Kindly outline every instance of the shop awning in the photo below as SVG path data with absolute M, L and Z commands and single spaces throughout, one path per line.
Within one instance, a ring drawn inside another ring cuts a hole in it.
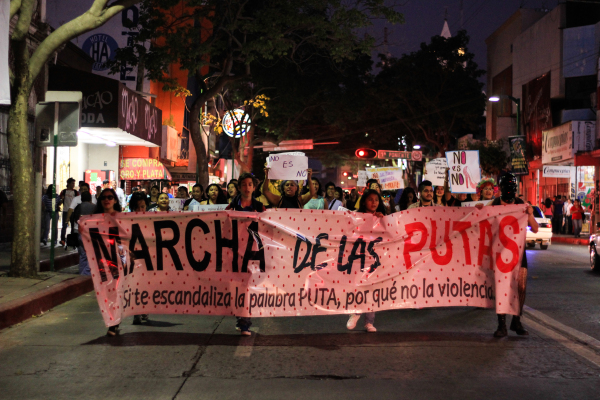
M 91 73 L 61 66 L 50 67 L 48 86 L 49 90 L 62 91 L 80 91 L 83 95 L 81 128 L 78 134 L 79 141 L 83 143 L 95 144 L 158 147 L 162 146 L 162 112 L 143 97 L 130 89 L 119 81 Z
M 119 174 L 121 180 L 168 180 L 172 180 L 171 175 L 165 166 L 158 160 L 149 158 L 123 158 L 120 162 L 120 170 Z

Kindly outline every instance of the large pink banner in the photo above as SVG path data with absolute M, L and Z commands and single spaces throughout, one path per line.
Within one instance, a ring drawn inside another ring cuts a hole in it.
M 519 305 L 516 280 L 524 252 L 527 221 L 524 205 L 475 208 L 433 207 L 414 209 L 379 218 L 370 215 L 344 211 L 280 209 L 257 213 L 227 211 L 207 212 L 173 212 L 121 213 L 113 217 L 102 214 L 82 217 L 80 229 L 90 265 L 97 299 L 107 326 L 119 323 L 123 317 L 138 314 L 182 314 L 229 315 L 259 317 L 317 315 L 362 312 L 406 308 L 465 306 L 496 308 L 499 313 L 517 314 Z

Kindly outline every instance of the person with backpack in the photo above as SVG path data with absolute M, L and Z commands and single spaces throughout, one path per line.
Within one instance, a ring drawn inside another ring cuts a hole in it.
M 69 178 L 67 181 L 67 187 L 61 191 L 60 196 L 62 202 L 64 206 L 62 213 L 62 223 L 61 236 L 60 241 L 61 245 L 66 247 L 65 239 L 68 226 L 69 225 L 68 212 L 71 203 L 74 198 L 79 195 L 78 191 L 74 189 L 75 183 L 75 179 Z M 73 232 L 73 225 L 71 225 L 71 229 Z

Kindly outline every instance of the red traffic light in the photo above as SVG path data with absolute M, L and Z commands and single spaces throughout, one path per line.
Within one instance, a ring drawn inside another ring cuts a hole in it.
M 372 158 L 377 158 L 377 151 L 372 149 L 365 148 L 361 148 L 356 150 L 355 155 L 359 158 L 367 159 Z
M 347 172 L 343 172 L 343 176 L 346 176 L 344 177 L 348 176 L 348 173 Z

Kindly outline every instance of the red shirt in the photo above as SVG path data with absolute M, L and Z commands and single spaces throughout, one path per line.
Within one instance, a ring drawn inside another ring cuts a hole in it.
M 572 219 L 575 220 L 581 220 L 582 218 L 582 214 L 584 211 L 582 207 L 580 206 L 572 206 L 571 211 Z

